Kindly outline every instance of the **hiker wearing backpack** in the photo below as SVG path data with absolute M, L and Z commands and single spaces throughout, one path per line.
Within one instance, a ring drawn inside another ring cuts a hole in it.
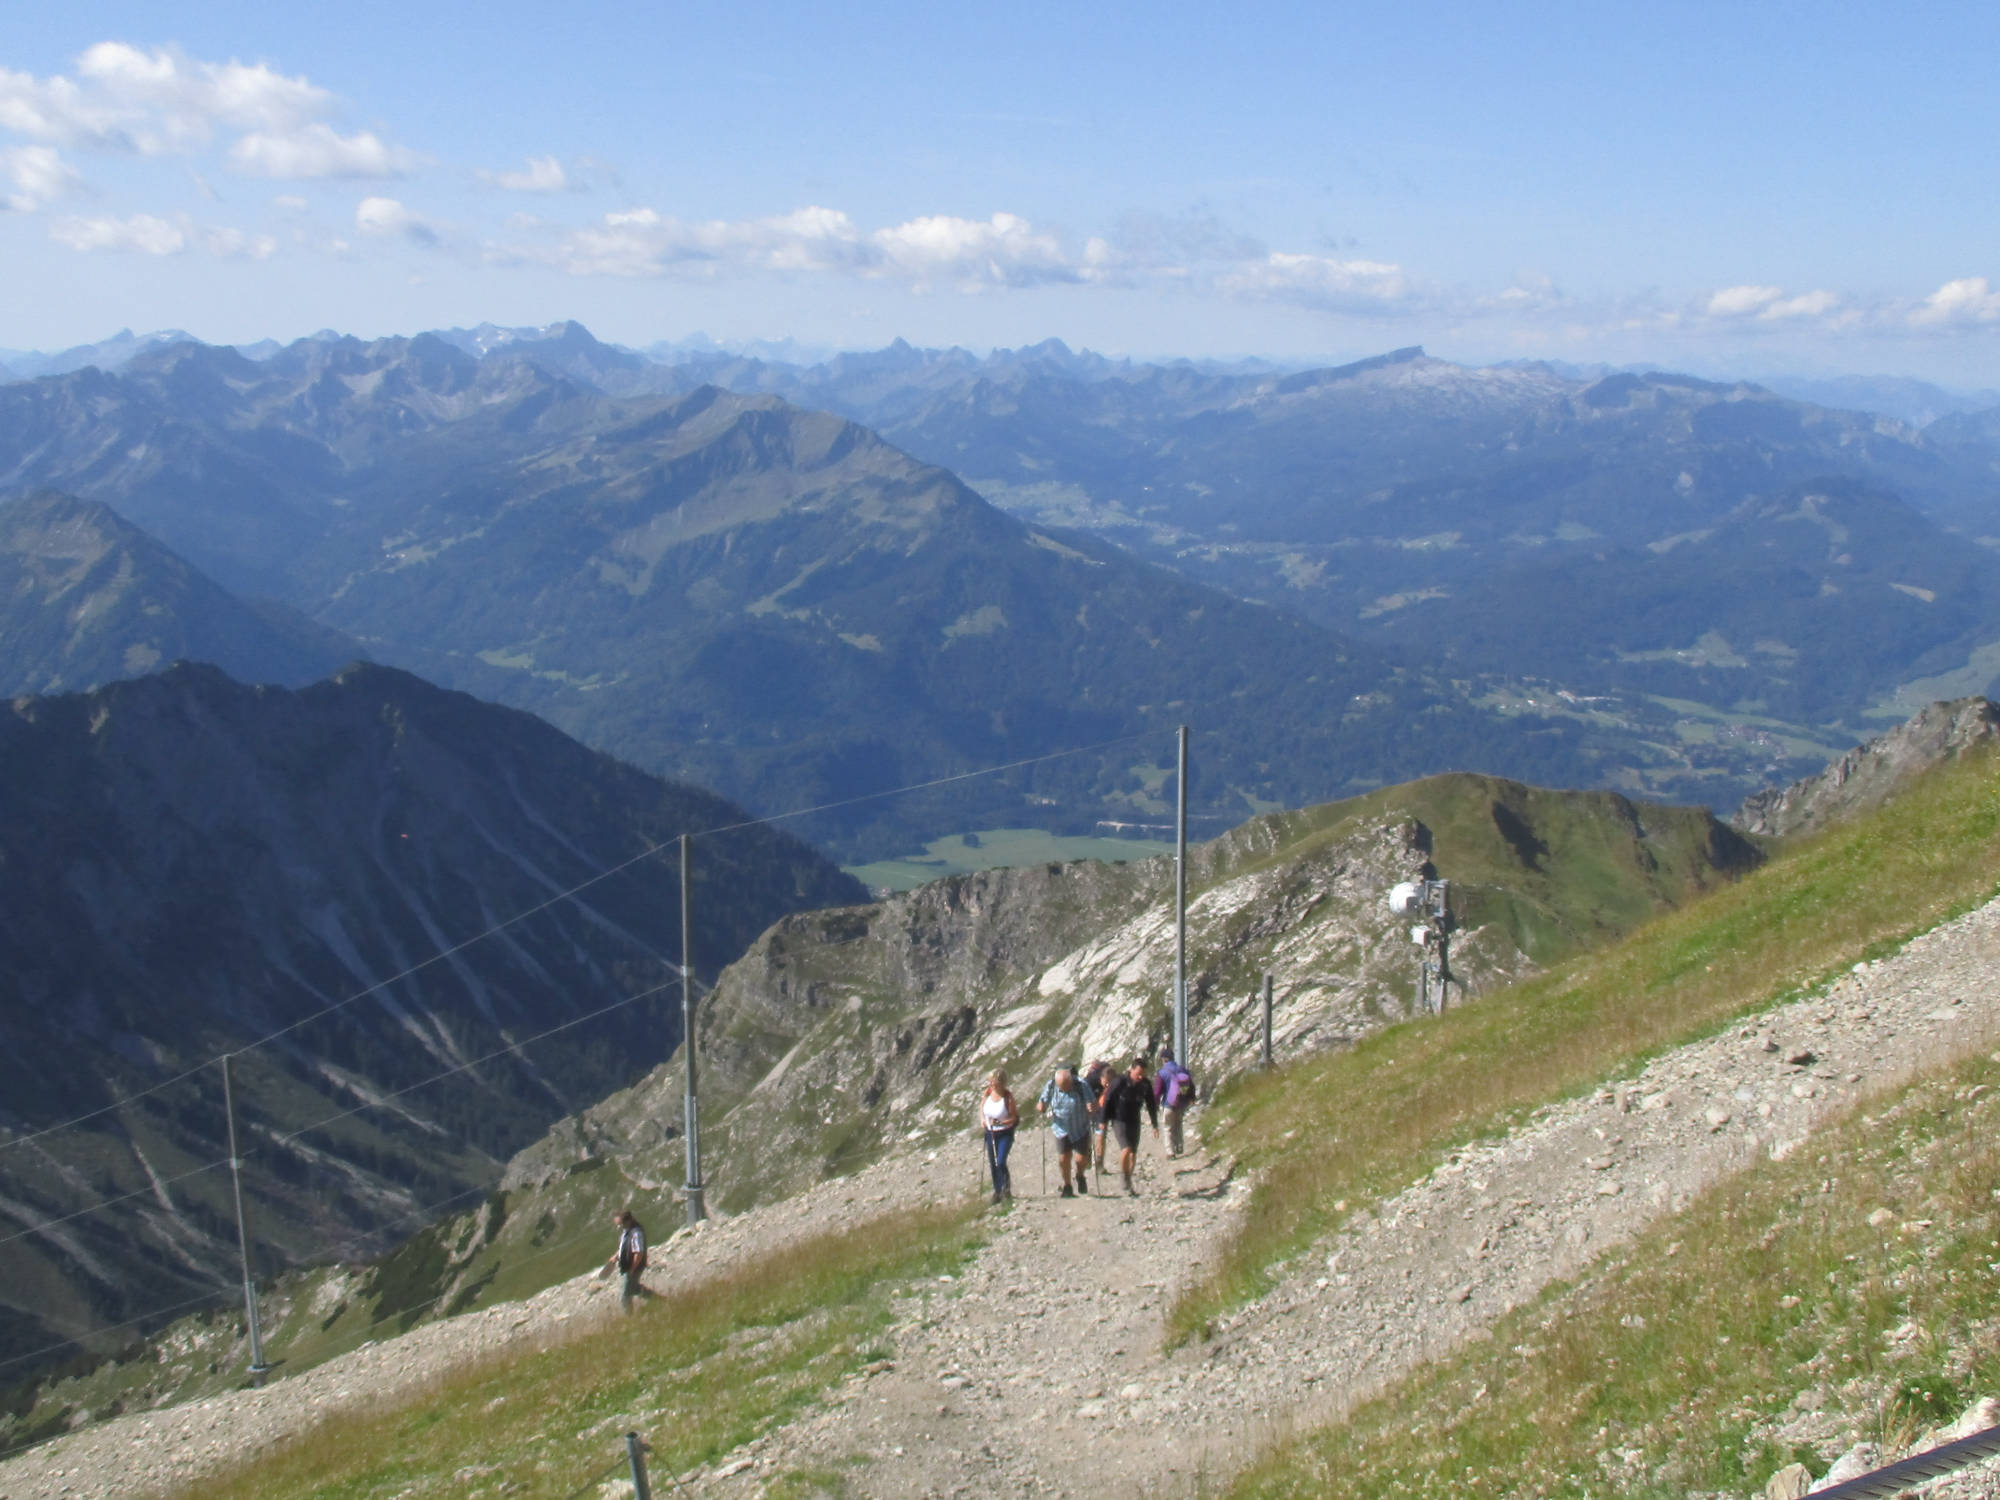
M 1143 1057 L 1133 1060 L 1125 1074 L 1114 1079 L 1106 1091 L 1103 1110 L 1117 1139 L 1120 1151 L 1120 1169 L 1127 1194 L 1137 1196 L 1133 1173 L 1140 1136 L 1140 1115 L 1142 1110 L 1150 1117 L 1156 1139 L 1159 1133 L 1158 1107 Z
M 997 1070 L 990 1075 L 981 1101 L 980 1118 L 993 1185 L 992 1203 L 997 1204 L 1011 1198 L 1011 1178 L 1008 1161 L 1019 1120 L 1015 1099 L 1008 1087 L 1008 1078 L 1005 1070 Z
M 1170 1050 L 1162 1049 L 1161 1064 L 1154 1081 L 1155 1093 L 1165 1119 L 1168 1157 L 1177 1157 L 1184 1153 L 1182 1117 L 1194 1097 L 1194 1081 L 1189 1071 L 1175 1059 Z
M 1037 1110 L 1049 1116 L 1056 1144 L 1061 1182 L 1060 1195 L 1067 1198 L 1079 1193 L 1087 1194 L 1092 1132 L 1093 1101 L 1084 1085 L 1071 1067 L 1058 1069 L 1039 1097 Z M 1072 1187 L 1072 1167 L 1075 1180 Z

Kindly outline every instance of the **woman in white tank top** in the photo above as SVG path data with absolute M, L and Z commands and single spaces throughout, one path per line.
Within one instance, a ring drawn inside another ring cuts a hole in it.
M 980 1117 L 993 1185 L 992 1202 L 996 1204 L 1011 1198 L 1011 1179 L 1007 1163 L 1018 1123 L 1018 1113 L 1014 1097 L 1009 1090 L 1005 1070 L 996 1070 L 988 1079 L 981 1101 Z

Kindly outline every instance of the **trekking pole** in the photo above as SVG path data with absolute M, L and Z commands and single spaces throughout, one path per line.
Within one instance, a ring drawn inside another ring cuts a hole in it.
M 1041 1194 L 1047 1196 L 1047 1133 L 1037 1130 L 1041 1142 L 1040 1165 L 1040 1172 Z

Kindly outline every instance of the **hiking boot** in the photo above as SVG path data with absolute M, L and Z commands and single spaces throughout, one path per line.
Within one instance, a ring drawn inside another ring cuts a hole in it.
M 1087 1195 L 1089 1191 L 1087 1173 L 1080 1173 L 1077 1178 L 1075 1186 L 1077 1193 Z
M 1131 1174 L 1124 1174 L 1123 1179 L 1125 1190 L 1129 1196 L 1138 1196 Z
M 997 1189 L 992 1192 L 990 1203 L 997 1206 L 1002 1200 L 1002 1193 Z
M 1069 1198 L 1074 1196 L 1074 1190 L 1070 1184 L 1066 1182 L 1062 1184 L 1060 1191 L 1060 1196 L 1064 1198 Z

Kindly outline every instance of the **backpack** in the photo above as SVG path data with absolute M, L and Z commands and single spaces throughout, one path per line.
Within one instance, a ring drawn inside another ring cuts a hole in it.
M 1195 1098 L 1195 1085 L 1191 1074 L 1177 1061 L 1171 1065 L 1171 1070 L 1166 1073 L 1166 1085 L 1162 1102 L 1169 1109 L 1181 1108 L 1193 1103 Z

